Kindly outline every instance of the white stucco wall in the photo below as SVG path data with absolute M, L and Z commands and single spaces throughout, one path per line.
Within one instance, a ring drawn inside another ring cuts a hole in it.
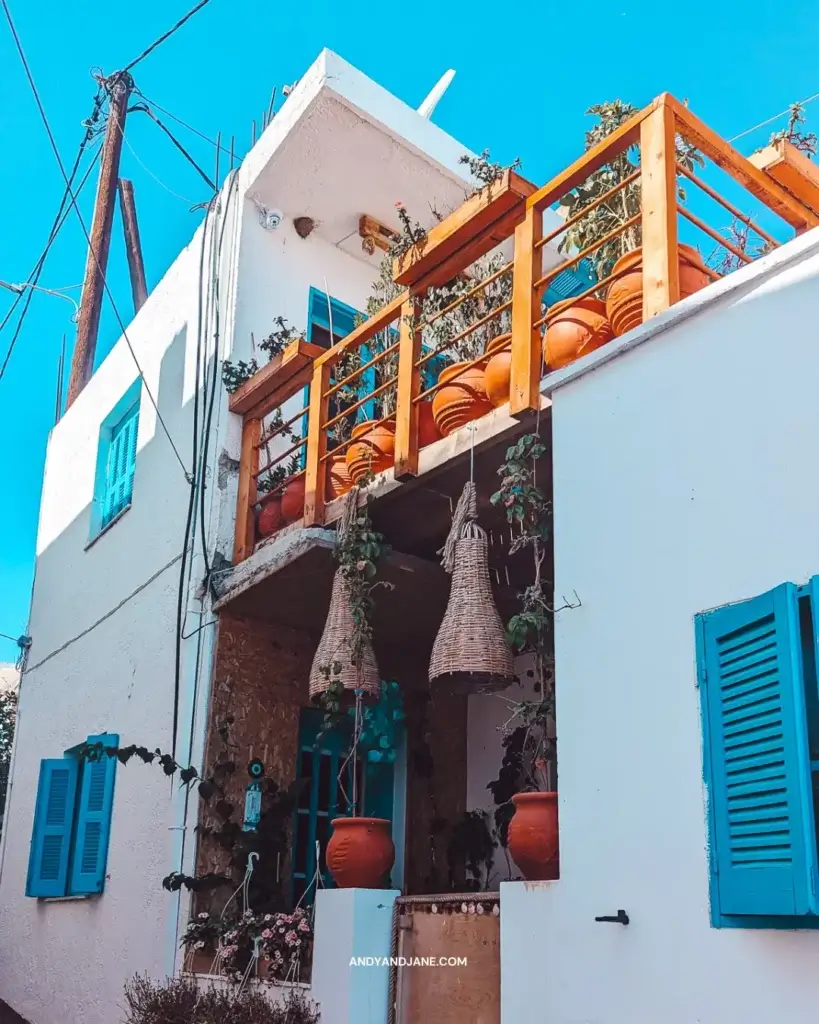
M 159 882 L 170 870 L 193 870 L 193 833 L 198 807 L 155 768 L 134 762 L 118 769 L 105 892 L 94 900 L 39 902 L 24 894 L 39 763 L 99 732 L 117 732 L 123 742 L 171 748 L 177 603 L 189 487 L 143 387 L 132 507 L 105 533 L 87 547 L 100 425 L 139 374 L 125 340 L 121 338 L 52 434 L 47 455 L 37 547 L 38 560 L 30 628 L 33 642 L 22 683 L 18 731 L 0 860 L 0 997 L 34 1024 L 112 1024 L 120 1018 L 123 982 L 138 970 L 159 978 L 178 967 L 178 937 L 187 915 L 186 899 L 163 892 Z M 226 356 L 249 359 L 251 331 L 261 341 L 281 314 L 299 328 L 306 324 L 309 285 L 324 288 L 346 303 L 361 308 L 376 270 L 357 245 L 323 235 L 321 226 L 338 217 L 356 226 L 363 209 L 352 205 L 338 168 L 323 190 L 298 192 L 310 175 L 326 169 L 321 150 L 313 167 L 287 150 L 287 132 L 334 77 L 348 107 L 379 122 L 378 131 L 345 153 L 343 130 L 330 147 L 356 168 L 356 187 L 396 200 L 423 166 L 419 195 L 432 202 L 438 189 L 460 189 L 454 169 L 459 144 L 403 106 L 383 101 L 387 93 L 326 52 L 292 94 L 280 125 L 278 115 L 237 177 L 221 256 L 219 361 Z M 201 228 L 128 328 L 128 337 L 187 470 L 191 470 Z M 202 765 L 214 633 L 208 597 L 198 591 L 205 570 L 197 531 L 184 596 L 185 628 L 192 636 L 182 644 L 177 760 Z M 219 385 L 205 479 L 207 548 L 231 557 L 241 420 L 227 413 L 227 396 Z M 274 191 L 263 199 L 281 204 L 286 219 L 274 233 L 263 230 L 246 191 L 265 187 Z M 316 216 L 317 230 L 307 240 L 296 237 L 291 218 L 303 214 Z M 334 124 L 331 116 L 306 142 L 323 145 Z M 314 210 L 287 204 L 287 196 L 318 203 Z M 204 352 L 213 368 L 212 319 Z M 376 159 L 385 138 L 389 160 Z M 257 182 L 275 162 L 275 174 Z
M 603 352 L 588 363 L 604 362 L 553 392 L 556 593 L 578 593 L 582 606 L 559 613 L 556 631 L 556 676 L 559 744 L 561 879 L 553 883 L 513 883 L 502 888 L 502 958 L 503 1024 L 769 1024 L 802 1024 L 815 1018 L 819 996 L 819 932 L 717 929 L 710 927 L 706 828 L 693 616 L 702 610 L 757 595 L 786 580 L 802 583 L 819 570 L 818 484 L 809 448 L 819 431 L 819 349 L 812 334 L 819 315 L 819 235 L 816 231 L 714 288 L 724 297 L 706 304 L 691 318 L 663 317 L 669 328 L 609 362 Z M 624 908 L 631 925 L 595 923 L 594 918 Z

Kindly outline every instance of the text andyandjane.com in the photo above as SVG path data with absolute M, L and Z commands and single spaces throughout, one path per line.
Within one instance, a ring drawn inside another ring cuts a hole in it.
M 349 966 L 364 967 L 381 967 L 385 966 L 394 967 L 445 967 L 468 966 L 468 957 L 383 957 L 359 956 L 350 958 Z

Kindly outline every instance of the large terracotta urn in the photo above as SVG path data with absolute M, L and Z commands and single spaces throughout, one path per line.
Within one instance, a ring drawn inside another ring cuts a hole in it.
M 366 817 L 346 817 L 332 820 L 333 833 L 327 846 L 326 863 L 338 888 L 382 888 L 386 874 L 390 871 L 395 859 L 395 850 L 391 835 L 391 823 L 385 819 Z
M 467 363 L 456 363 L 442 370 L 437 381 L 445 385 L 435 392 L 432 404 L 435 422 L 442 436 L 447 436 L 468 423 L 488 413 L 493 408 L 486 391 L 484 370 L 478 366 L 471 366 Z
M 327 483 L 326 500 L 330 501 L 341 496 L 349 491 L 352 486 L 352 481 L 348 470 L 345 453 L 330 456 L 327 463 Z
M 491 340 L 486 347 L 486 354 L 494 353 L 486 365 L 484 373 L 485 389 L 489 400 L 493 407 L 499 407 L 509 401 L 510 393 L 511 363 L 511 333 L 504 333 Z
M 394 464 L 395 440 L 395 422 L 391 421 L 377 424 L 373 421 L 366 421 L 353 427 L 352 437 L 358 441 L 348 446 L 346 454 L 346 464 L 351 481 L 355 486 L 369 470 L 376 475 Z
M 511 798 L 516 809 L 509 826 L 508 838 L 509 852 L 526 879 L 532 881 L 553 879 L 558 877 L 558 865 L 559 845 L 557 792 L 532 792 L 517 794 Z
M 278 530 L 284 523 L 281 507 L 281 496 L 278 495 L 265 501 L 257 515 L 256 524 L 257 533 L 260 538 L 264 538 L 269 536 Z
M 612 277 L 622 272 L 622 276 L 612 281 L 607 294 L 606 305 L 607 313 L 615 335 L 620 336 L 643 323 L 643 280 L 642 249 L 638 248 L 619 258 L 612 269 Z M 711 281 L 708 275 L 702 268 L 703 262 L 696 250 L 689 246 L 681 244 L 677 247 L 679 251 L 679 271 L 680 299 L 684 299 L 707 285 Z
M 543 343 L 543 353 L 547 370 L 560 369 L 610 341 L 614 335 L 606 311 L 606 303 L 590 296 L 576 301 L 566 300 L 551 307 L 547 314 L 547 326 Z
M 419 448 L 423 448 L 437 440 L 441 437 L 440 433 L 434 419 L 432 404 L 432 400 L 422 400 L 418 405 Z
M 290 479 L 286 484 L 281 496 L 281 514 L 285 523 L 290 524 L 302 519 L 304 514 L 305 490 L 305 477 L 303 473 Z

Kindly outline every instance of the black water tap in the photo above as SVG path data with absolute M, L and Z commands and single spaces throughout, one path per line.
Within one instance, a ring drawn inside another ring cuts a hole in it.
M 594 917 L 596 922 L 618 923 L 627 926 L 630 921 L 629 916 L 624 909 L 619 909 L 616 915 L 606 915 Z

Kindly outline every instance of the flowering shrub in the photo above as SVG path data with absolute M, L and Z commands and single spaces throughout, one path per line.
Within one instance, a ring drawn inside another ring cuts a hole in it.
M 308 915 L 304 909 L 298 907 L 291 913 L 265 914 L 262 920 L 261 943 L 262 955 L 269 960 L 268 975 L 273 981 L 298 981 L 309 972 L 312 957 L 313 931 Z
M 219 943 L 219 939 L 224 929 L 222 923 L 217 919 L 212 919 L 210 914 L 206 912 L 201 912 L 189 923 L 181 941 L 181 945 L 190 952 L 215 952 Z

